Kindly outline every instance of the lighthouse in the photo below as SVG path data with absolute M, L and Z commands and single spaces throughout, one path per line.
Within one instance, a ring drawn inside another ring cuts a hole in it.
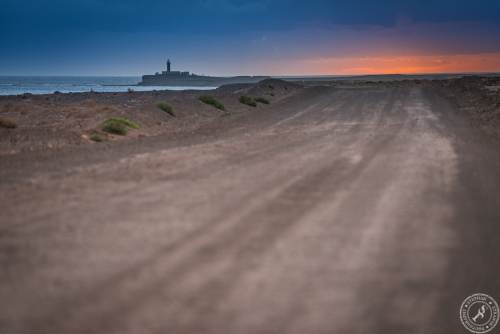
M 167 71 L 168 73 L 171 72 L 171 63 L 169 59 L 167 61 Z

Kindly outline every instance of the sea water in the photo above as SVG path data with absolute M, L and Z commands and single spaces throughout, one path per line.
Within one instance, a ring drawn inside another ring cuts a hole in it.
M 15 95 L 27 93 L 36 94 L 50 94 L 57 91 L 62 93 L 77 92 L 125 92 L 131 89 L 135 91 L 170 90 L 183 90 L 192 89 L 203 90 L 214 89 L 217 87 L 197 87 L 175 86 L 136 86 L 140 79 L 139 77 L 89 77 L 67 76 L 38 76 L 34 77 L 26 76 L 0 76 L 0 95 Z

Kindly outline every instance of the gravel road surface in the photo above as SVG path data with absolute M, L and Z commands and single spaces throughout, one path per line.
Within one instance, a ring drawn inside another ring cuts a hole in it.
M 252 333 L 464 333 L 457 311 L 464 297 L 482 291 L 500 300 L 500 239 L 500 154 L 498 142 L 470 126 L 466 117 L 425 85 L 402 85 L 349 88 L 309 87 L 268 111 L 257 111 L 226 121 L 226 127 L 169 142 L 161 136 L 84 152 L 56 153 L 39 158 L 1 158 L 0 185 L 0 333 L 84 333 Z

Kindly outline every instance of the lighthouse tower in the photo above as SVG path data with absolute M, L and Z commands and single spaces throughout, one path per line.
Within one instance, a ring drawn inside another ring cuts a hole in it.
M 171 63 L 169 59 L 167 61 L 167 72 L 171 72 Z

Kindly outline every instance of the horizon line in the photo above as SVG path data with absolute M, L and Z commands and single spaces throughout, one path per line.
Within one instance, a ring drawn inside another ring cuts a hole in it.
M 406 73 L 382 73 L 350 74 L 296 74 L 298 75 L 290 74 L 271 75 L 261 74 L 245 74 L 223 75 L 208 75 L 206 76 L 221 77 L 232 77 L 245 76 L 256 77 L 263 76 L 261 77 L 280 78 L 326 78 L 330 77 L 335 78 L 358 77 L 377 76 L 419 76 L 442 75 L 500 75 L 500 70 L 498 71 L 487 71 L 455 72 L 450 72 Z M 142 77 L 142 75 L 123 74 L 123 75 L 92 74 L 88 75 L 70 74 L 37 74 L 33 75 L 25 74 L 0 74 L 0 77 L 124 77 L 122 78 L 131 77 Z M 200 75 L 207 75 L 205 74 L 197 74 Z

